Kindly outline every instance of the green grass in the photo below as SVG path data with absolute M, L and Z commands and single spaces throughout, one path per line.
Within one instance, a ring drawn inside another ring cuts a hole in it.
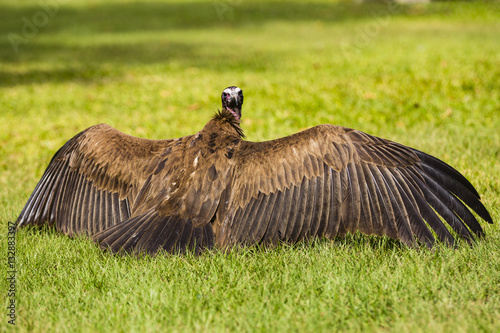
M 55 151 L 77 132 L 102 121 L 133 135 L 155 139 L 177 137 L 198 132 L 219 106 L 221 89 L 234 84 L 244 89 L 243 126 L 250 141 L 278 138 L 324 122 L 352 127 L 426 151 L 457 167 L 476 187 L 496 224 L 483 226 L 487 237 L 472 247 L 461 245 L 458 249 L 410 250 L 393 240 L 357 235 L 331 241 L 321 240 L 270 249 L 240 249 L 226 255 L 216 250 L 198 256 L 160 256 L 153 258 L 116 257 L 102 252 L 86 238 L 70 239 L 51 230 L 21 230 L 17 235 L 17 310 L 16 331 L 57 332 L 249 331 L 274 332 L 334 331 L 451 332 L 500 331 L 500 25 L 500 3 L 444 2 L 412 7 L 390 7 L 382 3 L 361 6 L 345 1 L 220 1 L 162 2 L 60 0 L 57 13 L 15 52 L 8 38 L 10 32 L 22 36 L 23 16 L 30 22 L 41 9 L 36 1 L 5 0 L 0 7 L 0 247 L 3 256 L 0 295 L 7 295 L 7 220 L 15 220 Z M 6 314 L 7 297 L 3 298 L 0 331 L 11 330 Z

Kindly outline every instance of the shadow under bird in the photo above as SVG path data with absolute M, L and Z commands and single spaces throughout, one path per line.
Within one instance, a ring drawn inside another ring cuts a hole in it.
M 215 245 L 225 248 L 237 245 L 274 244 L 280 241 L 293 242 L 317 236 L 331 238 L 359 231 L 366 234 L 385 235 L 398 240 L 411 247 L 423 244 L 432 248 L 436 237 L 447 245 L 453 245 L 458 237 L 473 243 L 474 236 L 483 236 L 483 230 L 471 210 L 487 222 L 493 223 L 477 192 L 462 174 L 438 159 L 415 149 L 353 129 L 331 125 L 320 125 L 280 139 L 262 142 L 246 142 L 240 124 L 243 93 L 238 87 L 230 86 L 222 92 L 222 107 L 198 134 L 170 140 L 151 140 L 133 137 L 104 124 L 93 126 L 74 136 L 56 153 L 17 220 L 18 226 L 47 224 L 70 236 L 87 234 L 103 248 L 118 252 L 144 252 L 155 254 L 162 249 L 170 253 L 182 253 L 187 250 L 200 251 Z

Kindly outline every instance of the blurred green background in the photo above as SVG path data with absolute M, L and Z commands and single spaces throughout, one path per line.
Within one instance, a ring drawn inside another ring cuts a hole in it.
M 466 282 L 444 305 L 441 294 L 418 298 L 422 290 L 416 290 L 414 301 L 400 304 L 402 310 L 375 311 L 387 303 L 370 303 L 370 286 L 364 297 L 344 299 L 329 288 L 332 294 L 311 296 L 310 304 L 295 308 L 277 305 L 294 298 L 293 290 L 274 296 L 276 308 L 270 309 L 265 302 L 246 302 L 256 294 L 239 294 L 229 286 L 220 286 L 228 297 L 238 294 L 235 303 L 219 299 L 240 308 L 223 319 L 216 315 L 218 302 L 178 310 L 176 321 L 165 315 L 158 320 L 148 309 L 128 318 L 129 304 L 102 325 L 96 323 L 117 301 L 106 296 L 113 288 L 61 286 L 43 276 L 55 276 L 57 281 L 67 281 L 82 256 L 102 268 L 114 261 L 113 275 L 131 271 L 141 277 L 141 268 L 175 264 L 179 277 L 187 266 L 210 271 L 210 259 L 153 259 L 143 262 L 104 256 L 87 240 L 69 240 L 51 232 L 39 233 L 22 230 L 18 235 L 20 301 L 18 329 L 39 331 L 92 330 L 155 330 L 160 327 L 178 331 L 287 330 L 425 330 L 421 322 L 431 322 L 432 331 L 474 331 L 477 326 L 489 332 L 499 328 L 498 275 L 499 265 L 500 164 L 500 2 L 452 1 L 404 5 L 383 2 L 327 1 L 250 1 L 238 0 L 194 1 L 117 1 L 50 0 L 32 1 L 3 0 L 0 5 L 0 219 L 3 225 L 16 218 L 54 153 L 73 135 L 91 125 L 105 122 L 128 134 L 155 139 L 170 138 L 192 134 L 200 130 L 220 105 L 220 92 L 229 85 L 241 86 L 245 95 L 242 125 L 249 140 L 270 140 L 322 123 L 330 123 L 351 127 L 423 150 L 440 158 L 460 170 L 477 188 L 497 224 L 485 226 L 487 237 L 480 247 L 481 260 L 473 259 L 474 251 L 446 252 L 452 262 L 481 261 L 490 272 L 471 272 L 469 279 L 482 285 L 478 294 L 469 293 Z M 391 265 L 401 260 L 411 266 L 407 273 L 432 285 L 437 276 L 428 274 L 402 249 L 400 258 L 385 259 L 392 248 L 377 248 L 375 256 Z M 226 265 L 248 259 L 254 264 L 273 256 L 293 256 L 286 249 L 275 253 L 231 258 L 214 255 Z M 356 310 L 320 317 L 323 301 L 331 311 L 336 301 Z M 337 255 L 327 244 L 306 249 L 313 258 L 316 251 L 331 259 Z M 252 309 L 261 309 L 263 325 L 257 325 L 251 315 L 231 324 L 238 313 L 252 313 Z M 302 267 L 298 256 L 295 267 L 273 262 L 275 272 L 288 273 Z M 350 239 L 361 247 L 352 256 L 368 247 L 373 251 L 370 237 Z M 69 297 L 63 311 L 53 288 L 81 298 Z M 357 265 L 345 267 L 345 281 L 356 283 Z M 166 283 L 150 272 L 146 279 L 159 288 Z M 161 298 L 152 302 L 163 312 L 169 303 Z M 130 287 L 125 303 L 143 291 Z M 191 293 L 181 294 L 176 302 L 193 302 Z M 376 291 L 395 305 L 398 296 Z M 289 319 L 276 326 L 271 323 L 277 314 Z M 441 268 L 430 258 L 428 264 L 436 275 Z M 58 267 L 53 271 L 40 273 L 41 267 Z M 461 320 L 456 320 L 463 309 L 470 312 Z M 235 265 L 235 272 L 245 272 L 246 266 Z M 366 254 L 366 268 L 374 255 Z M 193 320 L 195 309 L 203 321 Z M 266 282 L 254 284 L 259 292 Z M 0 237 L 4 250 L 6 231 Z M 86 312 L 90 319 L 79 325 Z M 277 291 L 290 286 L 277 284 Z M 453 280 L 461 285 L 459 273 Z M 185 325 L 178 324 L 189 317 Z

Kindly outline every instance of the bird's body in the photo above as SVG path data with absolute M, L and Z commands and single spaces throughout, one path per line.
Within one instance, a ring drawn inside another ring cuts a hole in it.
M 91 127 L 72 138 L 57 152 L 18 219 L 19 226 L 50 224 L 67 235 L 88 234 L 102 246 L 116 252 L 144 251 L 154 255 L 160 248 L 172 253 L 193 249 L 197 251 L 215 245 L 229 247 L 239 244 L 273 244 L 279 241 L 295 242 L 310 237 L 333 237 L 358 230 L 366 234 L 385 235 L 402 241 L 412 247 L 420 242 L 432 247 L 435 238 L 452 245 L 456 239 L 440 219 L 445 220 L 459 237 L 472 241 L 473 235 L 482 236 L 482 228 L 463 202 L 489 223 L 491 219 L 471 184 L 458 172 L 440 160 L 411 148 L 355 130 L 333 125 L 320 125 L 284 138 L 263 142 L 244 141 L 240 121 L 243 98 L 240 88 L 228 87 L 222 94 L 223 107 L 198 134 L 171 140 L 149 140 L 132 137 L 103 124 Z

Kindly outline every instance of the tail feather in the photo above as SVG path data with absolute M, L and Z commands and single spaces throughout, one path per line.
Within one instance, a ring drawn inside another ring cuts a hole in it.
M 177 216 L 160 216 L 157 211 L 152 210 L 143 214 L 136 216 L 104 230 L 93 236 L 93 240 L 100 244 L 101 248 L 110 250 L 115 253 L 146 253 L 150 255 L 154 255 L 161 249 L 172 254 L 183 253 L 189 250 L 194 250 L 197 255 L 205 248 L 212 248 L 214 244 L 214 238 L 211 223 L 195 229 L 191 220 Z

